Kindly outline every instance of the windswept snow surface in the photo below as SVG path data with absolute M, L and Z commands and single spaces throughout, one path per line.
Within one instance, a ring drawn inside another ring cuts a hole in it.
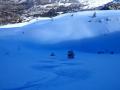
M 38 20 L 32 23 L 27 24 L 21 27 L 14 27 L 4 27 L 6 26 L 0 28 L 0 90 L 120 90 L 120 50 L 120 11 L 89 11 L 84 12 L 72 13 L 54 17 L 56 18 L 42 20 Z M 67 51 L 72 49 L 75 54 L 75 59 L 67 59 Z M 96 12 L 96 17 L 92 17 L 95 12 Z M 54 56 L 51 56 L 51 52 L 55 54 Z

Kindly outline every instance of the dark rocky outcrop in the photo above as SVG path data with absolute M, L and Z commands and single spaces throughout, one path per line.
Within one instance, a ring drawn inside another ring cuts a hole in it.
M 100 7 L 101 10 L 120 10 L 120 3 L 118 2 L 111 2 L 105 5 Z

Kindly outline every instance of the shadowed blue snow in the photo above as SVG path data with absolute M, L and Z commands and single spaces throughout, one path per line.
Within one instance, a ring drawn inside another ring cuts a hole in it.
M 96 11 L 98 17 L 92 18 L 94 11 L 88 11 L 86 12 L 73 13 L 73 17 L 71 14 L 67 14 L 56 17 L 52 19 L 54 20 L 48 19 L 37 21 L 21 27 L 8 27 L 10 28 L 4 26 L 0 28 L 0 90 L 120 90 L 120 69 L 119 71 L 120 65 L 120 25 L 120 11 Z M 67 58 L 67 51 L 72 49 L 75 54 L 75 58 L 71 60 Z M 51 52 L 55 54 L 54 56 L 51 56 Z

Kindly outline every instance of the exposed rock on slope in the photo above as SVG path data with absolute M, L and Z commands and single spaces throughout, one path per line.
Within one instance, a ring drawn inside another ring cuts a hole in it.
M 106 5 L 101 7 L 101 10 L 120 10 L 120 3 L 118 2 L 111 2 L 107 4 Z

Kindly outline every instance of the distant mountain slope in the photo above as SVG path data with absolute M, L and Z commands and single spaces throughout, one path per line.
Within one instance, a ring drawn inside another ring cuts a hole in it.
M 108 3 L 113 1 L 111 0 L 98 0 L 100 1 L 96 0 L 0 0 L 0 25 L 4 24 L 13 23 L 17 23 L 24 22 L 30 20 L 34 18 L 41 17 L 52 17 L 57 16 L 57 15 L 66 13 L 75 12 L 86 10 L 100 9 L 96 7 L 103 6 Z

